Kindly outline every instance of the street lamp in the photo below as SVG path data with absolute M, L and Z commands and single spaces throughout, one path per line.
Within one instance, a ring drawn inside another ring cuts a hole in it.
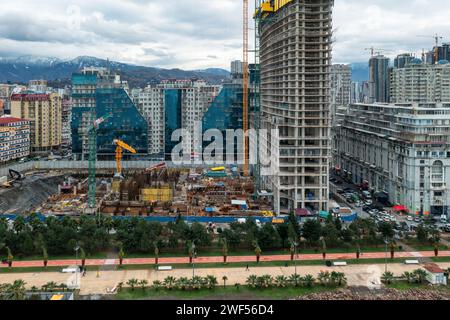
M 195 275 L 195 269 L 194 260 L 196 257 L 196 247 L 194 242 L 192 242 L 192 247 L 191 245 L 192 253 L 192 261 L 193 275 L 193 279 Z
M 384 243 L 385 241 L 385 272 L 387 272 L 387 263 L 388 255 L 388 251 L 387 247 L 388 243 L 387 237 L 386 236 Z
M 80 247 L 77 242 L 77 244 L 76 247 L 74 249 L 76 253 L 76 263 L 75 261 L 76 269 L 76 284 L 78 287 L 78 281 L 79 275 L 78 277 L 79 272 L 78 263 L 78 251 L 80 248 Z

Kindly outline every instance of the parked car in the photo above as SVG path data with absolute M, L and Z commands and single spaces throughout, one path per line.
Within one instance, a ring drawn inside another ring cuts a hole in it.
M 415 219 L 414 217 L 414 222 L 420 223 L 421 221 L 421 219 L 417 217 Z
M 413 217 L 409 216 L 405 219 L 407 219 L 407 221 L 412 221 L 410 222 L 414 221 Z
M 365 202 L 364 203 L 369 206 L 373 204 L 372 200 L 365 200 Z

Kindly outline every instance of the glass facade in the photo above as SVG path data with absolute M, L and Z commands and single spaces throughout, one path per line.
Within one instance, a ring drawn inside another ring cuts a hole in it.
M 131 146 L 136 149 L 138 154 L 147 154 L 147 146 L 148 126 L 146 121 L 123 88 L 98 88 L 99 77 L 95 74 L 74 74 L 72 77 L 73 90 L 72 95 L 73 104 L 71 129 L 72 133 L 72 150 L 74 154 L 86 154 L 87 130 L 95 120 L 109 113 L 113 116 L 100 125 L 97 136 L 98 155 L 110 155 L 104 159 L 111 159 L 115 152 L 114 139 L 119 139 L 124 141 Z
M 98 154 L 114 154 L 116 146 L 113 142 L 116 139 L 122 140 L 135 149 L 138 154 L 146 154 L 148 149 L 148 125 L 146 120 L 140 113 L 124 89 L 120 88 L 96 89 L 96 117 L 99 118 L 111 113 L 113 116 L 99 126 L 97 137 Z
M 182 128 L 182 89 L 167 89 L 164 91 L 165 99 L 165 150 L 166 158 L 170 159 L 172 150 L 180 141 L 171 142 L 172 133 L 176 130 Z

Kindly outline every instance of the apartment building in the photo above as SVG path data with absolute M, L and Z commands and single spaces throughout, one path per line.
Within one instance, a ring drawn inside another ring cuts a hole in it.
M 61 96 L 55 93 L 47 94 L 31 94 L 25 93 L 23 94 L 13 94 L 11 97 L 11 116 L 18 118 L 25 119 L 30 121 L 30 140 L 32 152 L 37 153 L 58 149 L 62 143 L 62 100 Z
M 402 68 L 393 69 L 391 76 L 391 103 L 400 103 L 415 102 L 419 103 L 438 102 L 450 102 L 450 64 L 446 61 L 442 61 L 437 64 L 425 64 L 419 59 L 414 59 Z
M 22 158 L 28 156 L 30 153 L 30 122 L 27 120 L 7 116 L 3 117 L 0 117 L 0 163 Z
M 357 184 L 365 182 L 374 190 L 387 193 L 392 203 L 406 206 L 412 214 L 449 214 L 450 194 L 448 189 L 450 180 L 450 103 L 404 103 L 402 104 L 352 104 L 342 124 L 336 131 L 336 150 L 334 150 L 336 168 L 349 177 Z
M 332 8 L 335 2 L 331 0 L 293 0 L 291 1 L 266 1 L 256 12 L 261 14 L 260 32 L 261 106 L 261 127 L 270 133 L 261 146 L 264 157 L 271 160 L 271 164 L 261 166 L 261 179 L 262 187 L 272 191 L 274 195 L 274 210 L 279 214 L 293 211 L 297 209 L 307 209 L 313 212 L 328 211 L 329 191 L 330 133 L 331 120 L 330 107 L 330 76 L 332 41 Z M 279 134 L 272 135 L 273 130 Z
M 201 154 L 202 142 L 201 137 L 193 135 L 196 124 L 200 123 L 209 107 L 221 90 L 221 86 L 211 85 L 202 80 L 165 80 L 156 85 L 149 86 L 142 90 L 133 90 L 133 99 L 142 115 L 146 118 L 149 125 L 149 153 L 153 155 L 169 156 L 173 147 L 178 142 L 171 142 L 171 136 L 173 131 L 182 128 L 191 133 L 192 142 L 191 147 L 192 153 Z

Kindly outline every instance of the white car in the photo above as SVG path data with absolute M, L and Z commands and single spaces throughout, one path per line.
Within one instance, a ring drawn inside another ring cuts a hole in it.
M 365 203 L 365 205 L 369 206 L 373 204 L 372 200 L 366 200 Z
M 412 222 L 414 220 L 413 217 L 409 216 L 405 219 L 407 219 L 407 221 L 411 221 Z

